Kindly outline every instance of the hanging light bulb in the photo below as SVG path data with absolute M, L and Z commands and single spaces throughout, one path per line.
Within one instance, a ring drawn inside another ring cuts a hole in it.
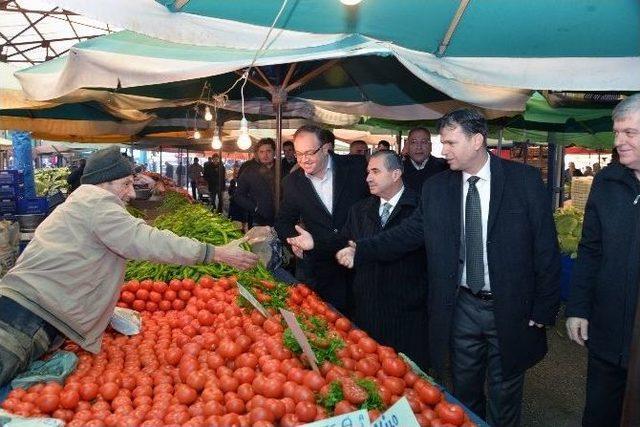
M 358 4 L 361 3 L 362 0 L 340 0 L 341 3 L 347 6 L 353 6 Z
M 214 128 L 214 133 L 211 142 L 212 149 L 217 150 L 218 150 L 222 148 L 222 142 L 219 136 L 217 131 Z
M 199 140 L 201 138 L 201 134 L 200 134 L 199 130 L 195 129 L 197 130 L 194 130 L 193 137 L 195 140 Z
M 205 114 L 204 117 L 206 121 L 212 121 L 213 117 L 211 112 L 209 106 L 206 106 L 205 110 Z
M 248 129 L 248 121 L 243 117 L 240 123 L 239 136 L 237 140 L 237 144 L 238 148 L 242 150 L 246 150 L 250 148 L 252 144 L 252 142 L 249 136 Z

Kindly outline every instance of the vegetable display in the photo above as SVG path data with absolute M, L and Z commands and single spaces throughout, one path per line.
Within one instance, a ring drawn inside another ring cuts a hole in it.
M 577 249 L 581 237 L 583 222 L 583 213 L 580 211 L 572 207 L 561 208 L 555 211 L 554 216 L 558 238 L 559 246 L 561 252 L 574 258 L 577 256 Z
M 222 245 L 242 237 L 242 233 L 233 222 L 223 216 L 213 213 L 202 205 L 192 203 L 180 193 L 168 191 L 158 211 L 165 212 L 156 218 L 153 225 L 160 229 L 168 230 L 180 236 L 188 237 L 202 242 L 214 245 Z M 222 277 L 238 274 L 246 277 L 267 279 L 272 278 L 263 266 L 258 266 L 249 273 L 242 274 L 231 267 L 220 264 L 206 264 L 187 266 L 154 263 L 146 261 L 128 261 L 125 276 L 128 279 L 136 278 L 168 281 L 174 278 L 187 278 L 198 280 L 203 276 Z M 137 209 L 129 209 L 133 216 L 143 217 L 143 212 Z
M 11 391 L 1 407 L 8 412 L 25 417 L 52 417 L 63 420 L 67 426 L 133 426 L 150 427 L 170 425 L 199 427 L 218 426 L 292 427 L 361 409 L 367 410 L 372 422 L 400 398 L 406 397 L 420 426 L 475 426 L 461 407 L 446 401 L 445 394 L 425 377 L 414 372 L 393 348 L 381 345 L 338 313 L 305 285 L 288 286 L 274 281 L 264 267 L 240 273 L 219 265 L 189 267 L 146 263 L 129 263 L 117 306 L 139 311 L 142 321 L 141 334 L 126 337 L 109 328 L 104 334 L 99 354 L 90 354 L 68 340 L 63 349 L 75 352 L 79 358 L 78 367 L 62 384 L 48 383 Z M 156 219 L 155 226 L 208 243 L 223 244 L 242 236 L 231 223 L 180 197 L 170 196 L 167 202 L 173 208 Z M 280 312 L 281 307 L 293 312 L 318 362 L 318 370 L 313 369 Z M 240 283 L 266 309 L 266 317 L 238 292 Z
M 35 169 L 34 174 L 36 193 L 39 196 L 45 196 L 56 191 L 57 190 L 68 189 L 67 179 L 70 174 L 70 169 L 67 167 L 62 167 L 58 168 L 49 168 Z
M 63 383 L 38 384 L 27 389 L 14 389 L 2 405 L 5 410 L 23 416 L 51 416 L 64 420 L 68 426 L 161 426 L 166 425 L 213 426 L 294 426 L 362 408 L 368 410 L 372 420 L 401 397 L 406 396 L 421 426 L 445 424 L 469 427 L 474 425 L 461 407 L 446 402 L 440 389 L 414 373 L 392 348 L 380 345 L 363 331 L 354 328 L 348 320 L 336 313 L 304 284 L 289 288 L 288 308 L 296 313 L 309 337 L 334 339 L 342 345 L 335 347 L 335 357 L 328 357 L 321 363 L 319 372 L 310 369 L 305 360 L 289 348 L 286 327 L 281 315 L 271 307 L 267 319 L 256 310 L 238 305 L 237 279 L 233 277 L 215 279 L 205 276 L 197 282 L 191 279 L 173 280 L 168 283 L 148 280 L 130 280 L 124 284 L 118 306 L 136 308 L 142 313 L 142 334 L 129 337 L 108 329 L 105 333 L 100 354 L 91 355 L 69 341 L 63 349 L 79 354 L 79 366 Z M 315 343 L 319 349 L 329 348 L 332 344 Z M 274 288 L 261 290 L 267 296 Z

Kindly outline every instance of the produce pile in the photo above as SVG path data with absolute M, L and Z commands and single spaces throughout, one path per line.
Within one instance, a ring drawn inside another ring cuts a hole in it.
M 312 370 L 291 341 L 281 315 L 270 307 L 266 319 L 257 310 L 241 306 L 235 277 L 216 279 L 205 276 L 197 282 L 190 279 L 174 280 L 169 283 L 132 280 L 124 284 L 119 306 L 129 307 L 137 301 L 156 301 L 157 306 L 141 307 L 142 333 L 128 337 L 109 330 L 105 333 L 100 354 L 93 355 L 81 350 L 74 343 L 67 343 L 63 349 L 79 354 L 79 366 L 61 385 L 54 383 L 35 385 L 26 390 L 14 389 L 2 405 L 5 410 L 24 416 L 52 416 L 66 421 L 68 426 L 156 426 L 173 425 L 196 426 L 293 426 L 362 408 L 368 410 L 371 419 L 376 419 L 382 411 L 402 396 L 406 396 L 421 426 L 474 426 L 460 406 L 448 403 L 439 389 L 411 371 L 393 349 L 379 344 L 334 311 L 303 284 L 289 289 L 286 305 L 297 314 L 308 337 L 315 342 L 316 357 L 325 354 L 319 372 Z M 261 294 L 266 306 L 278 295 L 276 285 L 252 289 L 255 295 Z
M 583 222 L 583 213 L 580 211 L 572 207 L 567 207 L 565 208 L 557 209 L 554 215 L 560 250 L 561 252 L 576 259 L 578 246 L 581 237 Z
M 206 243 L 216 245 L 222 245 L 242 237 L 242 233 L 233 222 L 223 216 L 213 213 L 203 205 L 193 203 L 181 193 L 171 191 L 167 191 L 159 210 L 162 214 L 156 218 L 153 224 L 157 228 L 171 231 L 178 235 L 188 237 Z M 153 263 L 146 261 L 128 261 L 125 276 L 127 280 L 137 278 L 159 280 L 167 282 L 174 278 L 187 278 L 198 280 L 203 276 L 222 277 L 236 274 L 248 278 L 270 279 L 271 277 L 263 266 L 259 266 L 248 273 L 241 273 L 231 267 L 220 264 L 204 264 L 192 266 L 185 266 Z M 131 214 L 138 217 L 144 217 L 144 213 L 138 209 L 128 208 Z
M 67 167 L 61 167 L 59 168 L 49 168 L 35 169 L 34 174 L 36 193 L 39 196 L 46 196 L 58 190 L 68 189 L 67 179 L 70 174 L 70 169 Z

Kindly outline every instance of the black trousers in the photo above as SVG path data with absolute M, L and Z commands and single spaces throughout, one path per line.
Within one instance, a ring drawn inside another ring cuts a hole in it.
M 191 188 L 192 194 L 193 199 L 196 201 L 198 200 L 197 197 L 196 191 L 197 185 L 196 181 L 192 181 L 194 180 L 190 181 Z
M 627 370 L 620 366 L 601 359 L 589 352 L 588 360 L 586 394 L 586 402 L 582 422 L 584 427 L 615 427 L 619 426 L 621 418 L 624 394 L 627 375 Z
M 451 369 L 453 384 L 453 394 L 475 413 L 494 427 L 520 426 L 520 421 L 524 377 L 524 373 L 507 378 L 502 375 L 501 359 L 492 301 L 481 300 L 462 290 L 458 294 L 452 328 Z M 487 383 L 488 400 L 485 395 L 485 382 Z

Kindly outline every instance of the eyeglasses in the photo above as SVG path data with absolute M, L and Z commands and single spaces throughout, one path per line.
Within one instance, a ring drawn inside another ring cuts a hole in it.
M 318 153 L 321 149 L 322 149 L 323 145 L 321 145 L 316 149 L 314 150 L 301 153 L 301 152 L 294 151 L 296 157 L 302 159 L 302 158 L 311 157 Z

